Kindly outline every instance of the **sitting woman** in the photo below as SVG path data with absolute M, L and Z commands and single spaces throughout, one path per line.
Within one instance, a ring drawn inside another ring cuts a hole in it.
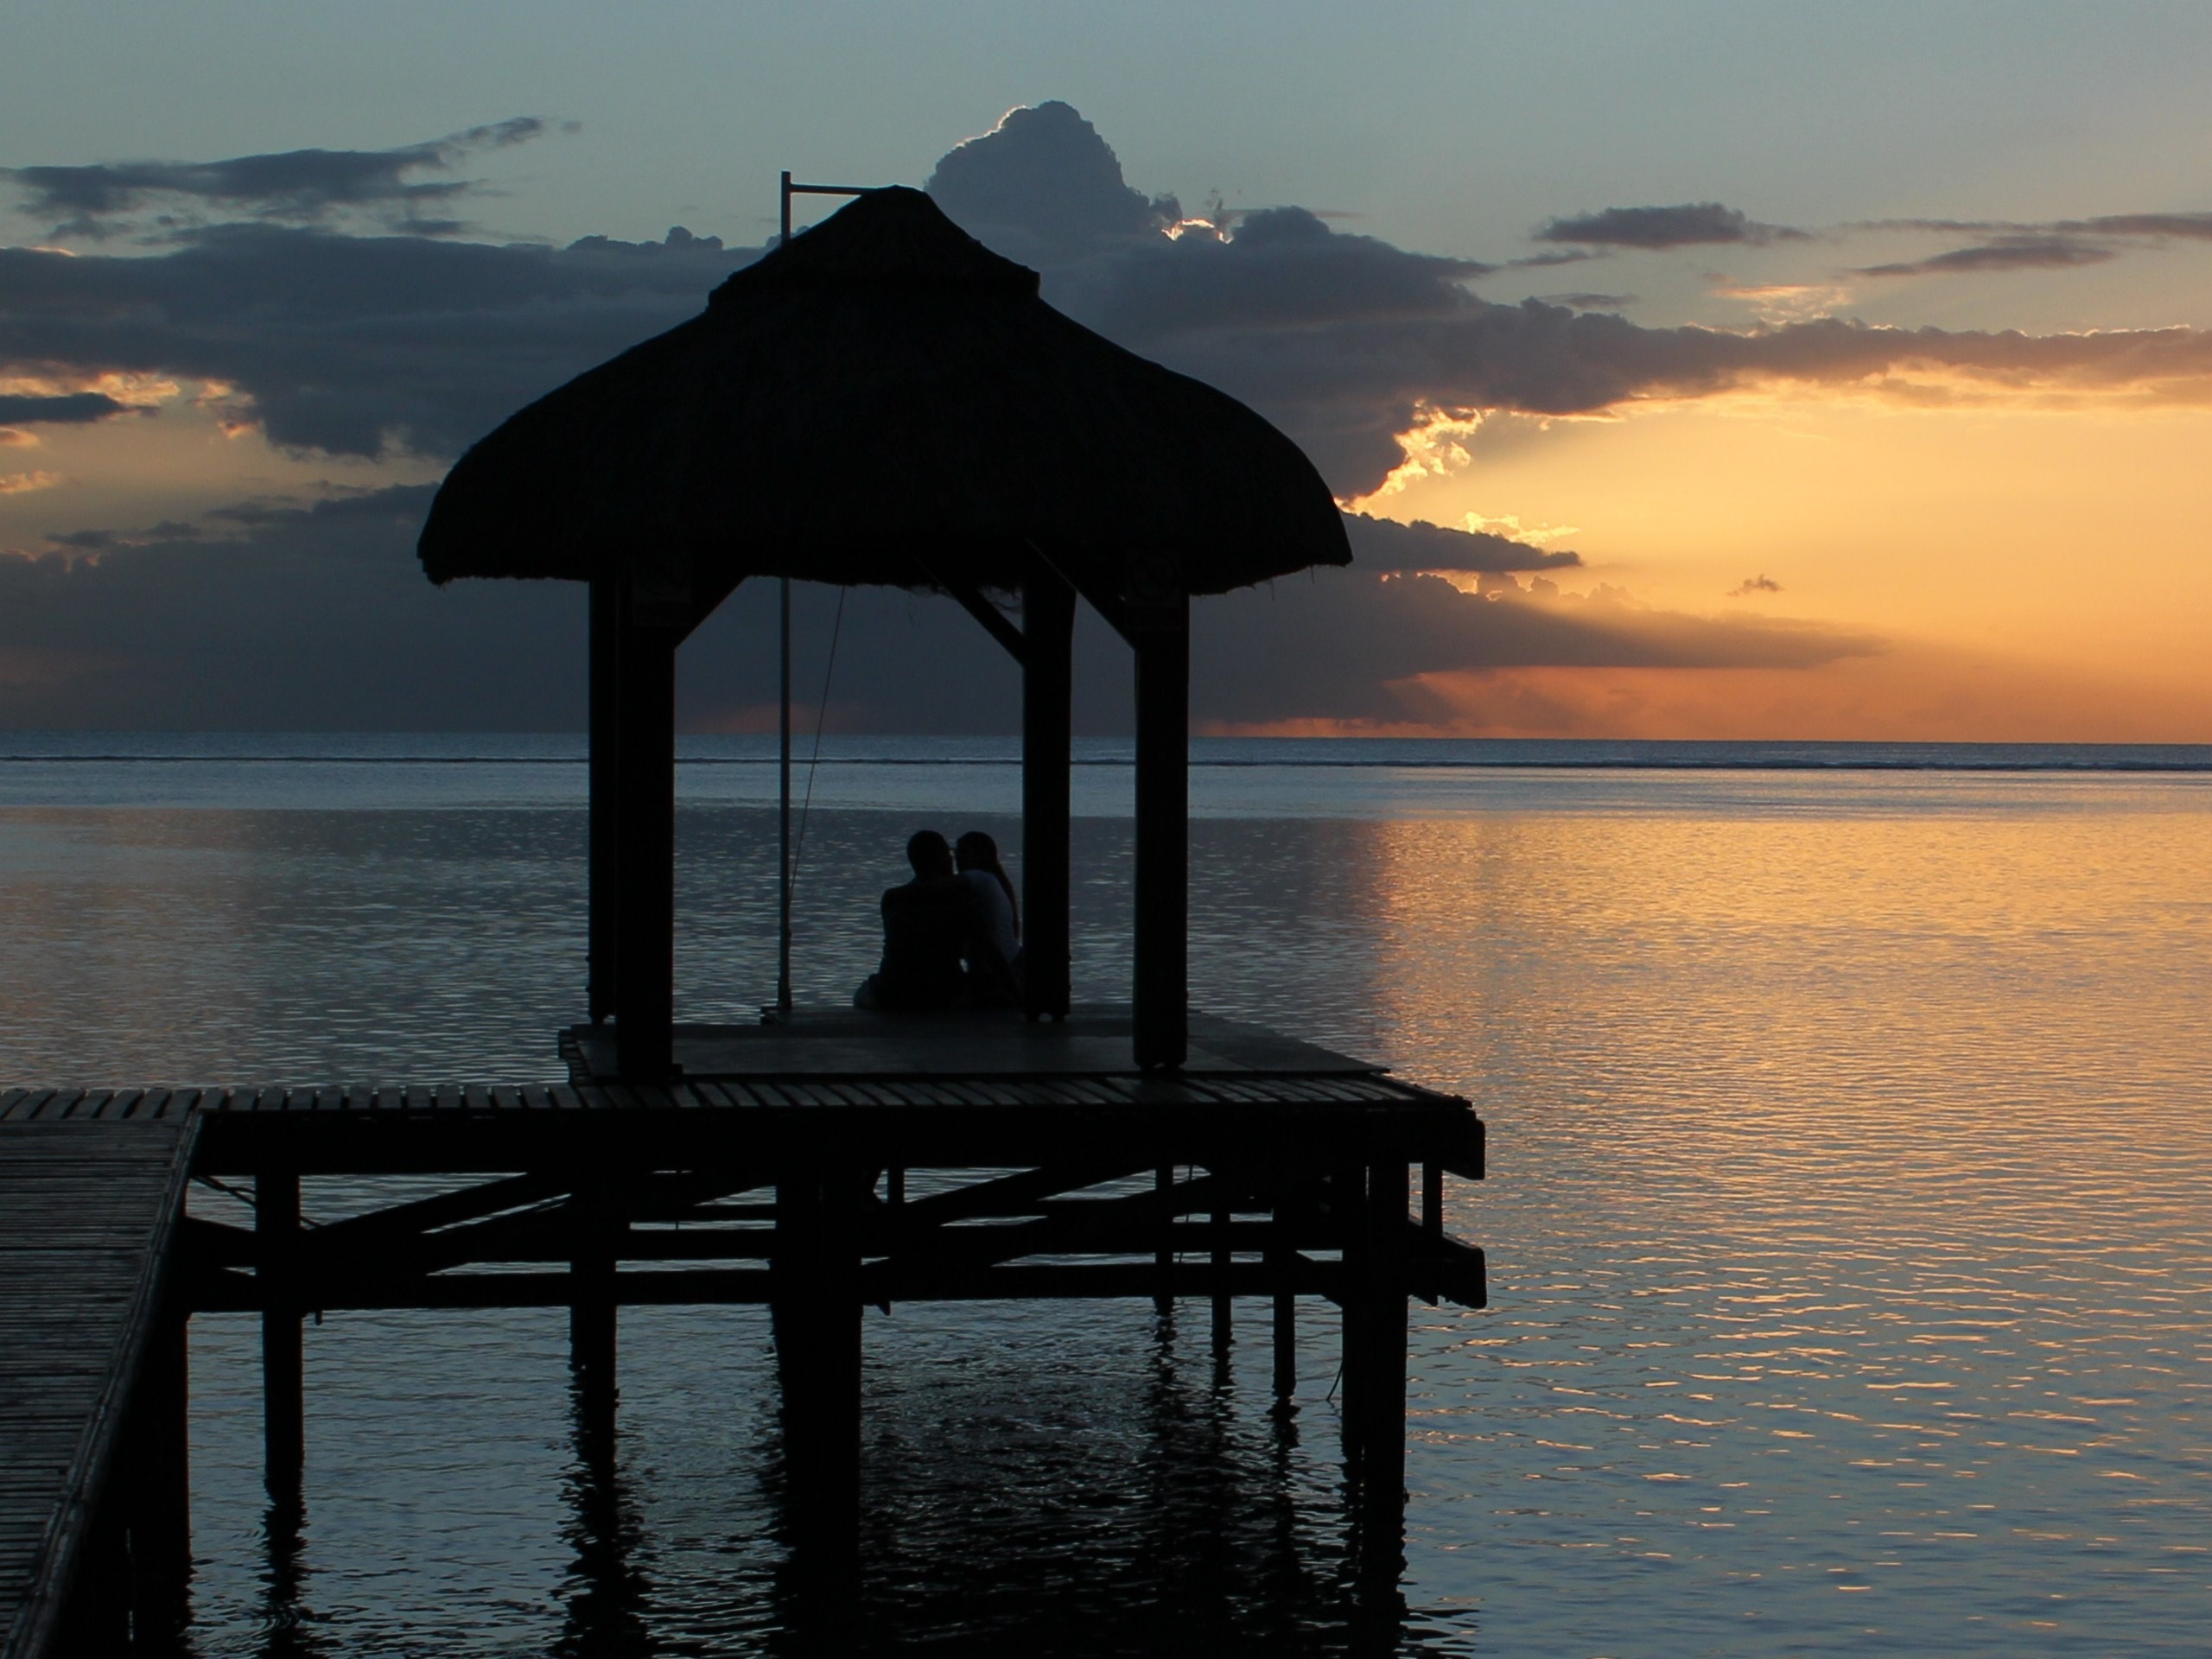
M 1014 1007 L 1021 1004 L 1020 919 L 1014 887 L 1000 860 L 995 840 L 985 832 L 972 830 L 960 836 L 953 852 L 959 879 L 972 892 L 977 923 L 964 957 L 970 995 L 976 1007 Z

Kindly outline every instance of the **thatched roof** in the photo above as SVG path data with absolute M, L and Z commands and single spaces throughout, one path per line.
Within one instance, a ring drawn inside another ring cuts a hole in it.
M 843 583 L 1015 585 L 1032 547 L 1105 580 L 1134 552 L 1176 557 L 1192 593 L 1217 592 L 1350 556 L 1339 514 L 1322 479 L 1289 439 L 1232 397 L 1116 346 L 1044 303 L 1034 272 L 992 253 L 953 225 L 922 192 L 892 188 L 866 195 L 723 283 L 703 314 L 582 375 L 522 410 L 463 455 L 441 487 L 420 539 L 420 556 L 433 582 L 467 576 L 590 578 L 632 561 L 689 566 L 696 576 L 779 575 Z

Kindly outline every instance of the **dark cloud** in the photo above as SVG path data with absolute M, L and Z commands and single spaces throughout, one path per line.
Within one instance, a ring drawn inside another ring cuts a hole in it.
M 1849 227 L 1859 231 L 1923 232 L 1982 237 L 1985 241 L 1923 258 L 1861 267 L 1853 274 L 1879 277 L 2063 269 L 2108 262 L 2128 247 L 2154 246 L 2174 240 L 2212 241 L 2212 212 L 2112 214 L 2036 222 L 1955 219 L 1911 219 L 1871 221 Z
M 1582 247 L 1554 250 L 1535 255 L 1514 258 L 1504 262 L 1501 269 L 1548 268 L 1610 257 L 1610 251 L 1598 248 Z
M 1171 238 L 1160 235 L 1050 272 L 1046 293 L 1058 303 L 1108 335 L 1127 342 L 1223 329 L 1302 329 L 1345 322 L 1447 317 L 1461 311 L 1469 301 L 1463 283 L 1493 268 L 1475 262 L 1408 253 L 1377 238 L 1337 232 L 1318 216 L 1295 207 L 1250 212 L 1239 219 L 1233 238 L 1199 234 Z
M 1631 294 L 1612 294 L 1592 292 L 1571 292 L 1535 296 L 1543 303 L 1562 306 L 1577 310 L 1617 310 L 1635 302 L 1638 296 Z
M 0 395 L 0 423 L 43 423 L 80 424 L 96 422 L 125 412 L 128 406 L 102 393 L 79 392 L 53 396 Z
M 1855 274 L 1872 277 L 2070 268 L 2109 261 L 2116 256 L 2113 248 L 2067 236 L 2035 235 L 2014 237 L 1954 250 L 1914 261 L 1859 267 Z
M 1777 594 L 1783 591 L 1782 585 L 1763 573 L 1743 580 L 1736 588 L 1729 591 L 1727 597 L 1745 597 L 1764 594 Z
M 240 224 L 202 231 L 181 247 L 150 257 L 73 256 L 33 249 L 0 248 L 0 370 L 88 378 L 115 371 L 189 376 L 232 385 L 277 446 L 369 457 L 398 450 L 450 456 L 524 404 L 604 359 L 695 314 L 721 277 L 753 256 L 677 228 L 663 244 L 628 244 L 593 237 L 563 249 L 445 241 L 418 237 L 359 237 L 271 225 Z
M 2056 221 L 2047 228 L 2063 232 L 2202 240 L 2212 240 L 2212 213 L 2199 212 L 2176 213 L 2145 213 L 2105 215 L 2082 220 Z
M 1929 232 L 1945 234 L 2009 238 L 2045 235 L 2069 236 L 2106 236 L 2212 240 L 2212 212 L 2113 214 L 2035 222 L 1993 219 L 1903 219 L 1866 221 L 1850 227 L 1855 230 Z
M 1181 219 L 1180 204 L 1172 196 L 1150 198 L 1128 185 L 1116 154 L 1087 120 L 1068 104 L 1056 100 L 1009 111 L 990 132 L 964 142 L 942 157 L 924 187 L 950 216 L 1001 251 L 1031 265 L 1064 264 L 1106 246 L 1158 232 Z
M 1722 619 L 1643 607 L 1609 588 L 1583 598 L 1564 596 L 1540 575 L 1524 588 L 1509 574 L 1484 579 L 1485 594 L 1470 596 L 1436 575 L 1377 579 L 1353 569 L 1287 578 L 1252 594 L 1206 601 L 1193 615 L 1193 713 L 1200 720 L 1250 723 L 1295 719 L 1422 720 L 1446 715 L 1414 682 L 1419 676 L 1479 668 L 1539 667 L 1706 669 L 1727 668 L 1809 669 L 1885 649 L 1876 637 L 1817 625 L 1739 616 Z
M 1302 443 L 1341 496 L 1366 494 L 1403 458 L 1396 436 L 1433 410 L 1494 410 L 1549 416 L 1593 413 L 1644 398 L 1705 396 L 1759 382 L 1857 387 L 1890 377 L 1929 374 L 2018 390 L 2126 388 L 2187 397 L 2212 386 L 2212 337 L 2187 328 L 2049 335 L 1872 327 L 1837 319 L 1741 330 L 1642 327 L 1619 315 L 1556 302 L 1490 303 L 1468 285 L 1490 267 L 1343 232 L 1297 207 L 1223 215 L 1231 226 L 1163 233 L 1167 208 L 1129 188 L 1109 148 L 1071 109 L 1013 115 L 938 168 L 948 207 L 985 238 L 1027 238 L 1054 303 L 1124 345 L 1243 397 Z M 661 245 L 589 238 L 561 249 L 336 232 L 254 221 L 202 228 L 180 245 L 136 258 L 0 248 L 0 371 L 85 388 L 112 371 L 220 380 L 280 447 L 346 454 L 453 454 L 532 397 L 696 312 L 717 281 L 755 254 L 676 231 Z M 1026 226 L 971 217 L 1033 215 Z
M 0 726 L 334 729 L 575 729 L 584 715 L 584 594 L 576 584 L 484 581 L 435 589 L 422 581 L 412 546 L 431 486 L 243 501 L 187 524 L 70 531 L 35 555 L 0 555 Z M 1421 718 L 1425 706 L 1406 681 L 1422 673 L 1506 665 L 1808 668 L 1880 648 L 1876 639 L 1809 626 L 1647 610 L 1606 589 L 1586 600 L 1563 596 L 1540 574 L 1522 586 L 1503 562 L 1528 555 L 1554 567 L 1572 558 L 1417 525 L 1405 535 L 1484 573 L 1484 596 L 1466 595 L 1440 578 L 1327 569 L 1199 603 L 1193 615 L 1194 716 L 1201 721 Z M 842 725 L 863 730 L 1008 732 L 1019 728 L 1020 683 L 1009 660 L 950 600 L 865 588 L 847 594 L 831 703 Z M 711 726 L 774 707 L 774 587 L 748 583 L 683 649 L 680 698 L 687 722 Z M 1126 732 L 1131 710 L 1128 652 L 1086 609 L 1078 628 L 1077 713 L 1085 732 Z M 817 686 L 836 593 L 798 585 L 801 685 Z
M 1552 219 L 1532 234 L 1535 241 L 1662 251 L 1680 246 L 1726 244 L 1762 245 L 1778 239 L 1803 239 L 1806 233 L 1789 227 L 1756 222 L 1740 211 L 1714 201 L 1662 207 L 1615 207 Z
M 582 673 L 562 673 L 562 662 L 579 662 L 584 639 L 582 600 L 550 584 L 478 583 L 448 594 L 423 583 L 410 550 L 430 489 L 409 486 L 309 503 L 260 503 L 251 528 L 232 520 L 226 532 L 178 536 L 178 525 L 137 532 L 88 531 L 58 537 L 55 550 L 33 557 L 0 553 L 0 653 L 13 671 L 0 684 L 0 724 L 23 727 L 347 729 L 576 728 L 583 712 Z
M 1492 572 L 1536 571 L 1580 566 L 1580 555 L 1569 550 L 1550 551 L 1489 532 L 1457 530 L 1420 520 L 1407 523 L 1348 512 L 1345 521 L 1357 569 L 1371 572 Z
M 467 227 L 442 213 L 451 202 L 477 188 L 470 180 L 415 178 L 424 172 L 444 173 L 469 154 L 521 143 L 544 133 L 545 122 L 524 117 L 474 128 L 439 139 L 381 151 L 304 149 L 201 162 L 149 161 L 0 169 L 21 195 L 23 212 L 40 218 L 60 217 L 54 234 L 99 238 L 138 227 L 138 215 L 152 211 L 156 226 L 169 230 L 213 215 L 319 225 L 342 214 L 368 213 L 388 226 L 421 234 L 449 233 Z

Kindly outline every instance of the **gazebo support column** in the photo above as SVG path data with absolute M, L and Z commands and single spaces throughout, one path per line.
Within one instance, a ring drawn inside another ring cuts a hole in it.
M 619 1005 L 617 975 L 620 863 L 619 652 L 621 621 L 620 580 L 601 575 L 589 583 L 588 832 L 588 1011 L 594 1025 L 614 1017 Z
M 1070 901 L 1071 880 L 1070 792 L 1072 633 L 1076 594 L 1066 581 L 1037 559 L 1025 581 L 1022 595 L 1023 675 L 1022 874 L 1024 887 L 1023 982 L 1025 1005 L 1029 1019 L 1065 1020 L 1071 998 Z
M 615 864 L 616 1032 L 619 1065 L 625 1078 L 661 1081 L 672 1072 L 675 738 L 674 734 L 674 664 L 682 630 L 649 614 L 644 618 L 635 592 L 627 594 L 617 651 Z
M 1187 1043 L 1187 874 L 1189 617 L 1187 596 L 1178 594 L 1171 600 L 1128 606 L 1128 635 L 1135 652 L 1136 709 L 1135 942 L 1135 1058 L 1142 1070 L 1178 1069 L 1185 1059 Z

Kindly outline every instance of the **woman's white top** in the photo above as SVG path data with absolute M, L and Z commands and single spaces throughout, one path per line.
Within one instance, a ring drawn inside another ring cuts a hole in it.
M 972 869 L 960 873 L 960 879 L 972 885 L 977 893 L 989 938 L 1003 962 L 1010 965 L 1015 961 L 1019 950 L 1014 906 L 996 876 L 986 870 Z

